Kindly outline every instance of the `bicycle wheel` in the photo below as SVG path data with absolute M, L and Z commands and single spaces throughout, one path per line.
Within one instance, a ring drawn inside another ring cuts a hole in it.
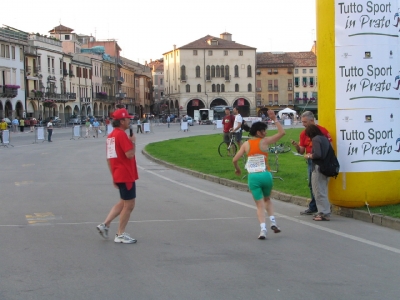
M 230 147 L 227 146 L 229 145 L 224 142 L 223 142 L 219 145 L 218 150 L 218 152 L 221 157 L 232 157 L 236 154 L 237 150 L 237 147 L 235 143 L 230 144 Z
M 281 144 L 276 148 L 278 148 L 278 152 L 281 153 L 285 153 L 291 151 L 291 144 L 289 142 L 285 142 Z

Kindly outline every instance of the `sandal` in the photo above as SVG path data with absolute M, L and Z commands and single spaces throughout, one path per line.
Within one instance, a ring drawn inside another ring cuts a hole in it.
M 325 215 L 321 214 L 316 216 L 312 219 L 315 221 L 330 221 L 330 218 Z

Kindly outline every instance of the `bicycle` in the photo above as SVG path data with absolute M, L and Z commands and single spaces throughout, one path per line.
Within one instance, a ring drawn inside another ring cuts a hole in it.
M 273 153 L 286 153 L 290 151 L 291 151 L 291 146 L 289 142 L 285 142 L 278 145 L 275 144 L 275 146 L 269 147 L 268 152 Z
M 225 141 L 221 142 L 218 148 L 218 152 L 221 157 L 226 157 L 224 156 L 230 157 L 234 157 L 237 151 L 237 146 L 235 142 L 234 143 L 235 136 L 234 134 L 230 134 L 230 142 L 227 144 Z

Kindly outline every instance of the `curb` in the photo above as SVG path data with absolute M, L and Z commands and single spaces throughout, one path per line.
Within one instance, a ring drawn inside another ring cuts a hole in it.
M 384 227 L 400 231 L 400 219 L 385 216 L 378 214 L 371 214 L 365 211 L 342 207 L 331 204 L 331 213 L 337 215 L 375 224 Z M 249 190 L 246 184 L 231 180 L 217 177 L 177 166 L 156 158 L 152 156 L 143 149 L 142 154 L 150 160 L 156 163 L 192 176 L 220 184 L 226 186 L 235 188 L 235 189 L 248 192 Z M 307 207 L 311 199 L 304 197 L 296 196 L 272 190 L 271 195 L 273 199 L 298 205 L 299 206 Z

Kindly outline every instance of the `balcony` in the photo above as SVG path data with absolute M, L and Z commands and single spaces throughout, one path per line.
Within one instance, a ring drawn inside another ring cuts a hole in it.
M 123 61 L 121 59 L 117 58 L 116 59 L 117 64 L 121 67 L 123 66 Z
M 111 84 L 114 83 L 115 78 L 111 76 L 103 76 L 103 80 L 102 78 L 103 83 L 107 84 Z
M 68 76 L 69 74 L 68 70 L 67 69 L 63 69 L 62 72 L 63 72 L 62 75 L 64 76 Z
M 272 106 L 273 105 L 273 101 L 269 101 L 269 105 Z
M 95 93 L 95 97 L 93 98 L 100 99 L 107 99 L 107 93 L 103 92 L 97 92 L 99 93 Z
M 103 100 L 107 102 L 114 103 L 115 101 L 115 96 L 109 96 L 105 99 Z
M 31 73 L 32 67 L 30 66 L 26 66 L 25 71 L 26 71 L 26 75 L 28 76 L 32 74 Z
M 36 74 L 40 72 L 41 71 L 41 67 L 40 66 L 36 66 L 35 68 L 34 66 L 34 73 Z
M 2 92 L 1 92 L 0 93 L 1 97 L 8 98 L 15 98 L 18 94 L 18 89 L 14 88 L 10 88 L 4 87 Z M 1 89 L 0 90 L 1 91 Z
M 187 78 L 187 75 L 183 75 L 182 77 L 181 75 L 180 81 L 182 82 L 186 82 Z
M 274 91 L 278 91 L 278 86 L 274 86 Z
M 28 56 L 37 56 L 37 48 L 32 46 L 28 46 L 24 48 L 24 54 Z
M 81 105 L 90 105 L 90 98 L 88 97 L 81 97 L 80 99 Z
M 76 100 L 77 99 L 76 94 L 77 93 L 67 93 L 69 99 L 72 100 Z
M 118 77 L 117 80 L 117 82 L 121 84 L 124 83 L 124 78 L 122 77 Z
M 292 91 L 293 89 L 293 87 L 292 86 L 288 86 L 288 91 Z
M 268 91 L 272 91 L 273 90 L 273 86 L 272 85 L 268 85 Z
M 126 98 L 126 93 L 117 93 L 115 97 L 116 97 L 116 99 L 120 100 Z
M 69 70 L 69 74 L 68 72 L 69 77 L 74 77 L 75 76 L 73 70 Z
M 274 105 L 279 105 L 279 104 L 278 100 L 275 100 L 274 103 Z
M 28 95 L 29 98 L 40 99 L 43 97 L 43 92 L 38 90 L 33 90 L 29 92 Z
M 206 80 L 207 82 L 211 82 L 211 76 L 210 75 L 206 75 Z
M 230 82 L 231 78 L 231 76 L 230 75 L 226 75 L 225 78 L 225 82 Z
M 257 87 L 256 90 L 256 92 L 261 92 L 262 90 L 262 88 L 261 87 Z

